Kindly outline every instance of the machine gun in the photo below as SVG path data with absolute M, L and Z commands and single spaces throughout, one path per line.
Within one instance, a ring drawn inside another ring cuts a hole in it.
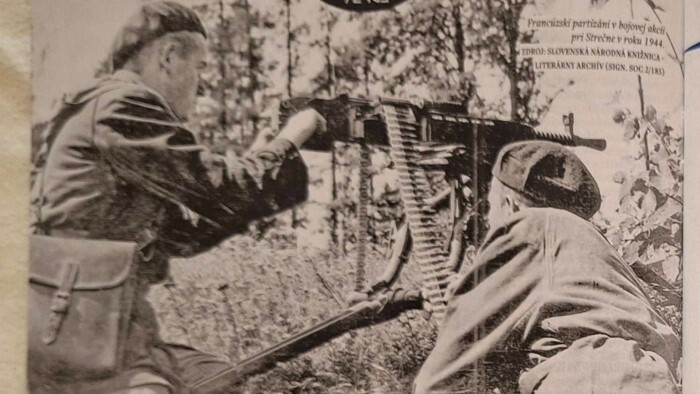
M 294 113 L 309 107 L 315 109 L 327 120 L 328 132 L 311 138 L 302 148 L 313 150 L 328 151 L 336 141 L 388 147 L 395 167 L 399 175 L 399 188 L 410 231 L 411 251 L 422 272 L 422 287 L 433 309 L 433 316 L 440 322 L 445 308 L 444 294 L 449 276 L 460 269 L 464 249 L 463 240 L 475 246 L 479 245 L 486 231 L 483 219 L 486 215 L 486 204 L 480 204 L 488 192 L 493 164 L 501 148 L 508 143 L 527 140 L 547 140 L 573 147 L 587 147 L 598 150 L 605 150 L 606 140 L 580 138 L 573 133 L 573 114 L 565 115 L 564 121 L 568 134 L 556 134 L 539 132 L 530 126 L 513 122 L 469 117 L 463 105 L 440 102 L 426 102 L 419 104 L 404 100 L 382 99 L 376 103 L 343 95 L 329 100 L 301 97 L 290 99 L 280 104 L 281 121 Z M 449 198 L 453 229 L 448 250 L 441 246 L 441 235 L 437 225 L 435 196 L 430 193 L 426 168 L 443 170 L 450 185 L 450 192 L 439 193 L 438 197 Z M 382 284 L 393 283 L 401 267 L 390 263 L 396 272 L 387 271 L 382 279 L 372 287 L 378 290 Z M 471 189 L 470 197 L 466 200 L 460 196 L 463 187 Z M 365 206 L 368 202 L 361 188 L 359 207 Z M 461 160 L 447 160 L 446 156 L 458 154 Z M 358 244 L 358 257 L 363 257 L 362 245 Z
M 298 111 L 311 106 L 326 118 L 329 132 L 309 140 L 302 148 L 327 152 L 336 141 L 388 147 L 399 176 L 399 185 L 407 220 L 396 232 L 385 272 L 371 287 L 367 300 L 351 306 L 335 316 L 241 362 L 237 366 L 201 380 L 194 385 L 193 391 L 199 394 L 226 393 L 232 391 L 248 377 L 270 370 L 277 364 L 309 351 L 349 331 L 378 324 L 393 319 L 405 311 L 422 308 L 429 301 L 431 315 L 440 323 L 445 310 L 445 291 L 449 274 L 459 271 L 467 241 L 477 246 L 485 232 L 480 218 L 485 215 L 484 204 L 480 204 L 487 192 L 491 177 L 491 168 L 501 147 L 512 142 L 527 140 L 547 140 L 574 147 L 583 146 L 599 150 L 605 149 L 605 141 L 581 138 L 573 134 L 573 114 L 564 116 L 569 135 L 541 133 L 526 125 L 511 122 L 468 117 L 461 106 L 449 103 L 426 103 L 419 105 L 407 101 L 386 99 L 374 104 L 366 100 L 341 96 L 335 99 L 293 98 L 281 104 L 281 121 Z M 423 274 L 421 291 L 390 290 L 413 253 Z M 449 199 L 452 227 L 447 250 L 440 246 L 436 210 Z M 426 168 L 443 170 L 450 187 L 437 195 L 431 195 L 425 173 Z M 461 192 L 464 186 L 472 190 L 468 198 Z M 483 273 L 473 272 L 477 277 Z
M 587 147 L 598 150 L 605 150 L 606 140 L 581 138 L 573 134 L 573 114 L 565 115 L 565 124 L 569 135 L 552 134 L 540 132 L 527 125 L 506 121 L 475 118 L 468 116 L 464 107 L 460 104 L 445 102 L 426 102 L 419 104 L 407 100 L 391 99 L 383 99 L 378 102 L 341 95 L 333 99 L 321 99 L 309 97 L 297 97 L 283 101 L 280 105 L 280 122 L 284 122 L 293 114 L 307 108 L 313 108 L 326 118 L 328 132 L 315 135 L 304 144 L 303 149 L 319 151 L 329 151 L 334 141 L 358 143 L 388 147 L 390 143 L 388 133 L 387 124 L 378 108 L 382 104 L 408 108 L 413 112 L 420 125 L 420 142 L 439 144 L 466 144 L 476 138 L 481 141 L 479 154 L 491 153 L 494 158 L 501 146 L 511 142 L 534 139 L 554 141 L 567 146 L 578 147 Z

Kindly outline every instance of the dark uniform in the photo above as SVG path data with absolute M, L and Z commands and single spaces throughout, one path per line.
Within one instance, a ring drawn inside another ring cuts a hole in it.
M 489 392 L 512 393 L 677 393 L 674 375 L 680 356 L 680 342 L 670 326 L 657 314 L 643 290 L 641 282 L 597 229 L 586 220 L 597 210 L 600 200 L 587 201 L 597 193 L 597 186 L 580 184 L 594 181 L 576 157 L 564 148 L 549 143 L 527 142 L 504 148 L 494 168 L 494 179 L 546 205 L 564 207 L 574 203 L 577 215 L 563 209 L 547 208 L 526 208 L 510 216 L 505 223 L 490 231 L 470 272 L 460 279 L 451 300 L 434 349 L 415 380 L 415 393 Z
M 208 159 L 203 161 L 205 150 L 171 110 L 159 94 L 142 84 L 136 74 L 121 70 L 90 87 L 66 98 L 48 133 L 48 141 L 39 157 L 45 159 L 43 174 L 38 174 L 33 187 L 34 205 L 39 208 L 33 224 L 37 232 L 58 237 L 136 241 L 146 258 L 139 272 L 141 288 L 129 332 L 127 358 L 132 370 L 108 382 L 48 388 L 52 392 L 102 392 L 153 383 L 179 388 L 228 365 L 213 357 L 182 346 L 169 346 L 160 342 L 154 311 L 143 298 L 149 285 L 167 277 L 168 257 L 187 257 L 204 251 L 230 236 L 245 230 L 250 221 L 293 206 L 307 199 L 307 171 L 296 147 L 289 141 L 277 140 L 239 160 L 226 160 L 222 157 L 207 155 Z M 29 382 L 38 383 L 42 377 L 32 377 Z

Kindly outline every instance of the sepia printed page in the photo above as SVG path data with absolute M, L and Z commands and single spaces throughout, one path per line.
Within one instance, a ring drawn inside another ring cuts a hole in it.
M 692 110 L 700 92 L 700 85 L 693 76 L 699 68 L 697 45 L 700 41 L 700 26 L 694 23 L 694 17 L 700 14 L 700 5 L 696 2 L 686 2 L 684 11 L 685 21 L 684 25 L 686 50 L 684 63 L 688 76 L 685 80 L 685 108 L 684 117 L 688 138 L 684 142 L 684 151 L 693 151 L 698 142 L 697 137 L 698 125 L 697 112 Z M 700 378 L 693 373 L 693 366 L 700 362 L 698 349 L 700 344 L 695 334 L 700 326 L 698 315 L 700 308 L 697 283 L 699 271 L 693 267 L 684 272 L 684 302 L 683 307 L 684 321 L 683 330 L 685 337 L 683 344 L 684 366 L 685 378 L 683 383 L 688 392 L 696 391 L 700 383 Z M 692 169 L 699 167 L 693 158 L 685 164 L 685 177 L 688 181 L 685 187 L 684 193 L 690 205 L 684 208 L 684 222 L 691 223 L 697 220 L 698 211 L 694 197 L 698 191 L 696 178 L 698 173 Z M 692 231 L 692 226 L 686 226 L 684 232 L 683 251 L 686 261 L 692 261 L 697 245 L 697 233 Z
M 32 100 L 29 241 L 27 316 L 27 390 L 32 393 L 610 393 L 687 393 L 682 347 L 684 170 L 684 53 L 693 43 L 683 42 L 683 2 L 660 0 L 467 0 L 231 0 L 123 1 L 36 0 L 32 5 Z
M 10 393 L 26 393 L 26 310 L 28 249 L 26 239 L 27 232 L 28 202 L 29 145 L 28 134 L 31 114 L 30 77 L 30 43 L 29 6 L 28 2 L 1 0 L 0 6 L 4 10 L 0 16 L 0 115 L 3 125 L 0 141 L 3 147 L 0 156 L 0 176 L 3 180 L 0 195 L 0 251 L 0 323 L 0 379 L 3 383 L 3 391 Z

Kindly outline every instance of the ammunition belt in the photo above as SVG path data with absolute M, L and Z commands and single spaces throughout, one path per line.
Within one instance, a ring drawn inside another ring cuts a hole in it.
M 355 287 L 357 291 L 362 291 L 365 285 L 366 267 L 366 257 L 369 226 L 368 207 L 371 201 L 370 190 L 371 175 L 370 171 L 371 163 L 371 153 L 369 147 L 365 144 L 360 144 L 360 151 L 359 197 L 358 206 L 358 227 L 357 258 L 356 279 Z
M 419 163 L 421 154 L 418 150 L 421 129 L 410 106 L 382 103 L 382 110 L 386 123 L 390 145 L 390 154 L 399 176 L 399 188 L 410 230 L 413 243 L 412 256 L 418 263 L 422 277 L 421 286 L 431 306 L 432 312 L 439 325 L 444 317 L 446 306 L 444 292 L 448 276 L 446 268 L 447 256 L 441 244 L 442 235 L 437 222 L 437 212 L 424 202 L 430 197 L 430 187 L 426 173 Z

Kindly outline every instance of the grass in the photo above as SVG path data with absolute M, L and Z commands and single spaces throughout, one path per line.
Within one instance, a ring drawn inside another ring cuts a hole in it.
M 280 223 L 258 238 L 248 235 L 236 236 L 210 251 L 191 259 L 171 261 L 172 282 L 153 287 L 149 296 L 156 308 L 161 325 L 161 335 L 166 341 L 184 343 L 221 356 L 235 363 L 334 315 L 345 307 L 345 298 L 353 289 L 355 281 L 355 258 L 352 250 L 345 254 L 315 247 L 303 246 L 288 224 Z M 437 330 L 434 324 L 418 312 L 408 312 L 397 320 L 346 334 L 302 356 L 280 365 L 269 372 L 249 379 L 242 388 L 244 393 L 410 393 L 413 378 L 433 347 Z M 647 291 L 661 314 L 680 332 L 682 312 L 650 287 Z M 368 279 L 377 276 L 383 268 L 383 253 L 375 247 L 368 255 Z M 403 273 L 399 286 L 416 289 L 418 274 L 416 264 L 409 264 Z
M 256 239 L 248 235 L 234 237 L 213 250 L 189 260 L 174 260 L 171 264 L 172 282 L 153 287 L 149 296 L 156 308 L 161 325 L 161 334 L 166 341 L 184 343 L 224 357 L 235 363 L 341 311 L 345 305 L 345 297 L 353 290 L 355 267 L 352 251 L 347 256 L 327 250 L 297 247 L 293 231 L 275 228 L 267 232 L 263 239 Z M 249 379 L 244 388 L 245 392 L 294 393 L 409 393 L 413 378 L 434 343 L 437 328 L 420 313 L 410 312 L 395 321 L 349 333 L 298 358 L 283 364 L 268 373 Z M 368 270 L 371 275 L 381 269 L 381 252 L 372 249 L 368 257 Z M 405 287 L 416 287 L 417 270 L 408 266 L 400 284 Z

